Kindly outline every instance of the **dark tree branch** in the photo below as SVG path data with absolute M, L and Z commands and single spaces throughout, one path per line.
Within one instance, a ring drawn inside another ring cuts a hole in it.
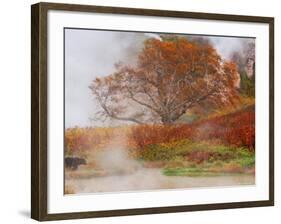
M 107 107 L 106 102 L 108 98 L 108 96 L 105 97 L 105 101 L 103 102 L 99 94 L 96 91 L 96 97 L 100 105 L 108 117 L 110 117 L 114 119 L 125 121 L 136 122 L 134 123 L 142 124 L 142 122 L 138 120 L 133 117 L 125 117 L 119 116 L 112 112 L 111 112 L 109 108 Z

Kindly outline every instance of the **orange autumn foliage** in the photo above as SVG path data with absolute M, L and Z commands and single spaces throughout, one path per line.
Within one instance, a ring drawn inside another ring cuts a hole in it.
M 255 149 L 255 117 L 254 106 L 251 106 L 243 110 L 226 115 L 196 122 L 192 124 L 164 125 L 151 125 L 153 124 L 129 126 L 123 128 L 119 127 L 113 128 L 72 128 L 66 129 L 65 136 L 66 152 L 79 152 L 103 149 L 109 144 L 113 137 L 116 138 L 116 133 L 126 134 L 126 144 L 128 148 L 136 150 L 145 148 L 147 146 L 152 144 L 167 143 L 188 139 L 194 141 L 213 141 L 217 144 L 230 145 L 238 147 L 246 147 L 252 151 Z
M 167 126 L 163 125 L 158 126 L 156 125 L 152 125 L 134 126 L 132 133 L 132 137 L 138 146 L 142 148 L 150 144 L 162 143 L 180 140 L 183 139 L 189 139 L 195 141 L 214 141 L 220 144 L 237 146 L 238 147 L 246 147 L 253 151 L 255 147 L 255 115 L 253 106 L 251 106 L 243 111 L 236 112 L 231 114 L 206 120 L 199 121 L 192 124 L 172 125 Z
M 214 108 L 220 106 L 234 103 L 239 97 L 236 85 L 239 75 L 237 71 L 236 64 L 222 60 L 214 47 L 209 43 L 200 43 L 181 37 L 176 37 L 172 39 L 168 39 L 163 37 L 161 41 L 153 38 L 146 41 L 142 50 L 138 56 L 138 60 L 136 65 L 126 65 L 118 64 L 114 73 L 102 78 L 96 78 L 92 83 L 90 87 L 93 95 L 100 106 L 100 111 L 95 115 L 104 119 L 109 118 L 119 120 L 133 122 L 141 124 L 149 123 L 172 124 L 189 109 L 200 106 L 210 106 Z

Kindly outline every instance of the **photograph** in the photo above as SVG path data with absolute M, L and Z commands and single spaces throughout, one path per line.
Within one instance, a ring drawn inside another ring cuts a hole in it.
M 64 194 L 110 193 L 199 188 L 217 188 L 238 186 L 255 185 L 255 37 L 227 36 L 179 33 L 161 33 L 72 28 L 64 27 Z

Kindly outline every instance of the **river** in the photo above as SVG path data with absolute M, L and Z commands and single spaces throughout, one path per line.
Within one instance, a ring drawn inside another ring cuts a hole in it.
M 155 168 L 145 168 L 136 171 L 130 174 L 114 175 L 105 176 L 101 177 L 94 177 L 86 178 L 72 177 L 66 176 L 65 182 L 66 186 L 70 187 L 76 194 L 81 193 L 113 192 L 128 191 L 169 189 L 184 188 L 214 187 L 223 186 L 251 185 L 255 184 L 255 176 L 250 174 L 229 174 L 222 176 L 212 176 L 208 177 L 204 176 L 198 177 L 176 176 L 166 176 L 161 173 L 161 169 Z

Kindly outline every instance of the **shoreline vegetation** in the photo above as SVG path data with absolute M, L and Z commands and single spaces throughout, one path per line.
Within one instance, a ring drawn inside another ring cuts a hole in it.
M 206 37 L 191 35 L 157 34 L 136 33 L 132 39 L 132 48 L 121 47 L 123 51 L 118 54 L 110 73 L 106 68 L 113 62 L 103 61 L 101 65 L 95 56 L 97 66 L 103 67 L 100 72 L 93 66 L 95 72 L 88 87 L 90 91 L 82 97 L 91 96 L 94 106 L 91 119 L 93 123 L 103 127 L 73 127 L 65 129 L 65 192 L 101 192 L 135 190 L 239 185 L 246 184 L 254 184 L 255 180 L 255 40 L 251 38 L 235 38 L 231 41 L 225 37 Z M 79 118 L 80 114 L 76 111 L 86 108 L 82 105 L 67 111 Z M 222 51 L 218 46 L 221 41 L 229 44 Z M 77 91 L 69 91 L 70 100 L 83 98 L 73 97 Z M 235 49 L 229 48 L 234 39 L 239 46 Z M 130 54 L 130 60 L 122 60 L 122 54 Z M 79 74 L 73 80 L 83 77 Z M 113 46 L 121 46 L 117 41 Z M 80 124 L 76 119 L 72 124 Z M 137 50 L 135 43 L 140 44 Z M 125 37 L 129 34 L 121 33 Z M 100 42 L 91 42 L 92 45 Z M 225 51 L 230 51 L 226 56 Z
M 205 119 L 198 119 L 190 123 L 180 123 L 173 125 L 136 125 L 116 127 L 100 128 L 80 128 L 78 127 L 66 129 L 65 136 L 65 156 L 70 158 L 77 157 L 85 159 L 87 162 L 76 169 L 65 168 L 66 185 L 65 188 L 65 194 L 73 194 L 76 192 L 75 187 L 68 184 L 68 181 L 79 180 L 88 180 L 92 178 L 98 178 L 114 176 L 122 176 L 131 175 L 139 170 L 144 169 L 161 170 L 160 174 L 167 177 L 213 178 L 223 178 L 223 176 L 247 176 L 255 177 L 255 104 L 246 104 L 231 112 L 223 115 L 219 112 L 215 114 L 211 114 Z

